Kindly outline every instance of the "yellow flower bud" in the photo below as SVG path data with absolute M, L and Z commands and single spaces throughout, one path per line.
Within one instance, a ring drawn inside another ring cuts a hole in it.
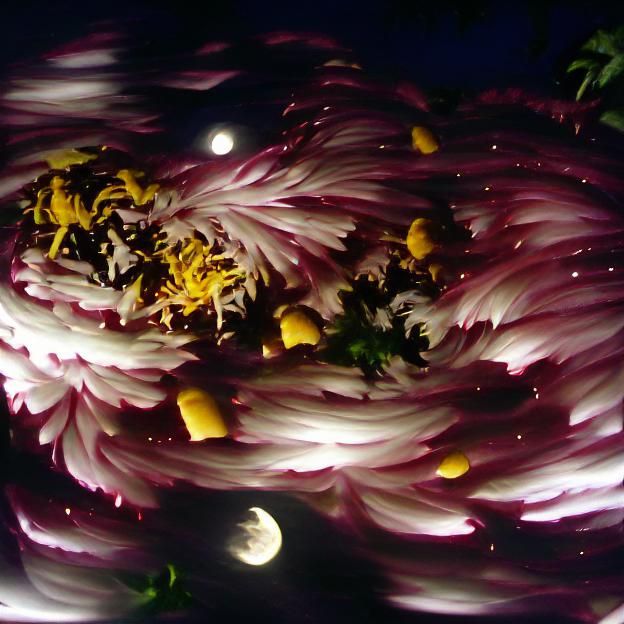
M 412 128 L 411 136 L 412 134 L 412 146 L 414 150 L 417 150 L 426 155 L 438 151 L 439 147 L 439 143 L 433 133 L 427 128 L 420 126 L 416 126 Z
M 182 418 L 190 435 L 191 441 L 199 441 L 210 438 L 221 438 L 227 436 L 228 431 L 218 405 L 211 395 L 198 388 L 186 388 L 178 393 L 177 402 Z
M 320 341 L 321 333 L 317 325 L 301 310 L 296 309 L 287 312 L 282 315 L 280 322 L 280 327 L 282 340 L 286 349 L 302 344 L 316 345 Z
M 434 250 L 436 246 L 430 235 L 433 223 L 431 220 L 423 218 L 416 218 L 410 226 L 407 236 L 406 243 L 409 251 L 416 260 L 422 260 Z
M 465 454 L 460 451 L 454 451 L 445 457 L 440 464 L 436 472 L 437 475 L 447 479 L 455 479 L 467 473 L 470 468 L 470 464 L 468 459 Z

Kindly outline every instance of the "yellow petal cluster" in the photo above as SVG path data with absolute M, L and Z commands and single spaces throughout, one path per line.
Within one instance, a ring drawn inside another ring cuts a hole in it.
M 167 305 L 162 321 L 170 324 L 172 313 L 169 306 L 174 305 L 182 306 L 182 316 L 188 316 L 200 308 L 205 308 L 212 304 L 217 315 L 217 328 L 221 328 L 223 321 L 223 311 L 222 296 L 225 291 L 242 283 L 246 274 L 231 260 L 220 253 L 213 253 L 211 245 L 207 244 L 196 238 L 185 240 L 182 246 L 170 247 L 163 252 L 163 258 L 168 267 L 170 277 L 160 289 L 159 297 L 166 300 Z
M 116 200 L 130 198 L 136 206 L 141 205 L 154 198 L 158 185 L 153 184 L 143 190 L 134 178 L 134 174 L 127 170 L 121 170 L 116 176 L 124 184 L 113 184 L 103 189 L 94 200 L 90 208 L 86 207 L 80 194 L 68 192 L 67 181 L 60 175 L 53 176 L 49 184 L 38 192 L 34 212 L 34 220 L 36 225 L 51 224 L 58 226 L 48 253 L 49 258 L 54 259 L 58 254 L 59 249 L 72 225 L 77 225 L 86 230 L 90 230 L 94 222 L 98 223 L 109 217 L 114 209 Z M 81 164 L 95 157 L 76 150 L 69 150 L 52 154 L 48 160 L 57 168 L 63 168 L 75 164 Z

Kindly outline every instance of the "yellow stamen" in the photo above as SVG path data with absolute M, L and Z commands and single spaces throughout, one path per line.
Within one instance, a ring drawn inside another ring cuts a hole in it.
M 86 210 L 79 194 L 71 195 L 65 189 L 65 180 L 59 176 L 54 176 L 50 182 L 50 186 L 39 191 L 34 209 L 34 220 L 37 225 L 48 223 L 60 226 L 54 236 L 48 255 L 53 259 L 57 256 L 61 245 L 68 231 L 70 225 L 79 224 L 85 229 L 89 229 L 91 224 L 91 214 Z
M 142 188 L 136 180 L 134 173 L 126 169 L 122 169 L 116 175 L 116 177 L 124 181 L 126 189 L 131 196 L 136 206 L 141 206 L 152 200 L 159 188 L 159 184 L 151 184 L 145 189 Z
M 434 250 L 436 246 L 430 235 L 433 224 L 431 220 L 423 218 L 416 218 L 410 226 L 407 236 L 406 243 L 409 251 L 416 260 L 422 260 Z
M 426 155 L 436 152 L 439 148 L 439 144 L 433 133 L 427 128 L 420 126 L 413 127 L 411 132 L 412 140 L 412 146 L 414 150 L 417 150 Z
M 463 475 L 469 471 L 470 467 L 469 461 L 465 454 L 460 451 L 454 451 L 445 457 L 440 464 L 436 472 L 437 475 L 447 479 L 454 479 Z
M 430 265 L 429 264 L 428 271 L 430 274 L 433 281 L 436 282 L 439 275 L 443 268 L 440 264 L 435 263 Z
M 41 225 L 45 223 L 43 204 L 44 199 L 50 195 L 50 189 L 46 188 L 39 191 L 37 195 L 37 201 L 34 208 L 34 221 L 36 225 Z
M 52 180 L 50 186 L 52 193 L 50 203 L 50 216 L 52 221 L 63 227 L 79 222 L 76 209 L 76 206 L 81 205 L 81 201 L 79 196 L 73 197 L 64 190 L 65 182 L 62 178 L 55 176 Z
M 188 316 L 199 309 L 212 305 L 217 316 L 217 329 L 221 328 L 223 320 L 223 308 L 221 300 L 223 292 L 242 284 L 245 274 L 232 261 L 221 254 L 212 254 L 210 245 L 204 245 L 199 239 L 187 239 L 188 243 L 179 251 L 169 248 L 163 252 L 163 258 L 168 267 L 170 277 L 161 288 L 159 296 L 169 302 L 163 314 L 170 314 L 170 305 L 182 306 L 182 316 Z M 164 316 L 160 321 L 165 322 Z
M 56 258 L 60 246 L 69 228 L 65 226 L 61 226 L 56 232 L 51 246 L 48 255 L 50 259 Z
M 282 315 L 280 322 L 280 327 L 282 340 L 286 349 L 303 344 L 316 345 L 320 341 L 321 333 L 317 325 L 301 310 L 295 309 Z
M 65 169 L 72 165 L 80 164 L 84 164 L 97 158 L 97 156 L 92 154 L 87 154 L 76 149 L 66 149 L 54 151 L 47 155 L 46 161 L 50 168 L 55 169 Z
M 142 301 L 141 296 L 142 284 L 143 276 L 142 274 L 128 286 L 128 290 L 131 290 L 137 301 Z
M 91 214 L 97 214 L 100 204 L 105 201 L 127 198 L 125 197 L 129 196 L 122 185 L 113 185 L 103 189 L 97 196 L 92 205 Z
M 92 217 L 90 213 L 86 210 L 82 201 L 79 195 L 75 195 L 73 198 L 73 209 L 76 216 L 81 227 L 86 230 L 90 229 Z
M 107 220 L 118 206 L 117 200 L 132 200 L 137 206 L 152 200 L 159 185 L 151 185 L 145 190 L 141 189 L 131 172 L 123 170 L 118 174 L 125 184 L 112 184 L 100 191 L 91 206 L 90 210 L 86 208 L 80 193 L 68 193 L 66 180 L 60 175 L 53 176 L 48 186 L 40 190 L 37 195 L 37 200 L 33 208 L 35 225 L 51 224 L 58 226 L 48 256 L 54 258 L 58 254 L 69 226 L 78 225 L 85 230 L 90 230 L 93 225 Z M 58 168 L 92 160 L 97 156 L 82 153 L 76 150 L 66 150 L 52 154 L 50 164 Z
M 177 403 L 182 418 L 190 435 L 190 441 L 201 441 L 210 438 L 221 438 L 227 436 L 228 432 L 227 428 L 218 405 L 212 396 L 199 388 L 188 388 L 181 391 L 177 397 Z

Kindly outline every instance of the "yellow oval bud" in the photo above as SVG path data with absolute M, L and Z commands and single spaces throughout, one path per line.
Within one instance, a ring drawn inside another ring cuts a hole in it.
M 465 454 L 460 451 L 454 451 L 445 457 L 437 469 L 436 474 L 446 479 L 455 479 L 467 473 L 470 468 L 470 464 L 468 459 Z
M 431 220 L 423 218 L 416 218 L 410 226 L 407 236 L 406 243 L 409 251 L 416 260 L 422 260 L 434 250 L 436 245 L 429 235 L 433 224 Z
M 423 154 L 430 154 L 436 152 L 439 148 L 439 144 L 433 133 L 427 128 L 420 126 L 416 126 L 412 128 L 411 136 L 412 134 L 412 146 L 414 150 L 418 150 Z
M 302 344 L 316 345 L 320 341 L 321 333 L 318 327 L 305 313 L 296 309 L 283 314 L 280 321 L 280 327 L 282 340 L 286 349 Z
M 191 441 L 199 441 L 210 438 L 221 438 L 227 436 L 228 431 L 218 405 L 211 395 L 198 388 L 187 388 L 178 393 L 177 402 L 182 418 L 190 435 Z

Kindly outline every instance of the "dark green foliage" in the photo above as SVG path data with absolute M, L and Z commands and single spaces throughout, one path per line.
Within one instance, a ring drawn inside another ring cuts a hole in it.
M 128 575 L 121 579 L 127 586 L 143 595 L 145 600 L 140 616 L 146 615 L 177 611 L 185 608 L 192 604 L 193 600 L 192 596 L 184 587 L 183 581 L 177 568 L 172 564 L 167 564 L 164 570 L 158 573 L 146 576 Z
M 23 210 L 17 203 L 13 203 L 2 206 L 0 210 L 0 227 L 4 227 L 9 226 L 16 225 L 23 216 Z
M 624 133 L 624 107 L 621 108 L 609 110 L 605 112 L 601 115 L 600 120 L 604 123 Z
M 602 103 L 600 121 L 620 131 L 624 131 L 624 25 L 610 31 L 598 30 L 581 48 L 581 55 L 570 64 L 567 69 L 568 73 L 576 72 L 580 80 L 576 93 L 577 101 L 585 97 L 600 97 Z
M 408 362 L 426 365 L 419 353 L 426 350 L 428 345 L 426 338 L 421 336 L 418 328 L 414 328 L 409 337 L 405 337 L 404 318 L 400 315 L 390 315 L 390 326 L 385 328 L 374 322 L 377 309 L 385 310 L 396 293 L 411 287 L 416 287 L 425 291 L 432 288 L 431 282 L 423 277 L 415 278 L 410 272 L 391 265 L 388 270 L 387 279 L 382 287 L 378 282 L 360 278 L 354 282 L 353 291 L 341 294 L 345 312 L 336 317 L 333 324 L 326 329 L 327 341 L 320 354 L 322 360 L 339 365 L 360 367 L 365 374 L 371 375 L 382 369 L 394 355 L 399 355 Z M 412 282 L 409 286 L 406 282 Z
M 365 371 L 371 371 L 378 370 L 387 363 L 392 356 L 400 353 L 402 349 L 403 333 L 401 327 L 394 327 L 390 330 L 384 330 L 374 326 L 364 313 L 358 314 L 355 310 L 351 309 L 335 319 L 331 332 L 328 336 L 327 346 L 324 352 L 324 358 L 332 363 L 345 366 L 359 366 Z

